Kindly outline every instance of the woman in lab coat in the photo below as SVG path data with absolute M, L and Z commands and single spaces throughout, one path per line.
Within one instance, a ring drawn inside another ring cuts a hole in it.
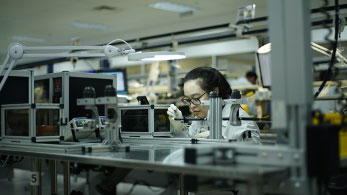
M 223 75 L 216 69 L 209 67 L 200 67 L 194 69 L 187 74 L 184 80 L 184 97 L 182 98 L 182 102 L 189 106 L 192 113 L 198 118 L 209 118 L 208 106 L 201 106 L 201 101 L 209 99 L 209 92 L 215 90 L 220 98 L 225 99 L 229 99 L 232 91 L 229 84 Z M 174 128 L 174 135 L 181 137 L 206 138 L 209 136 L 208 125 L 208 121 L 193 121 L 188 130 L 185 129 L 183 123 L 174 120 L 175 117 L 182 118 L 182 113 L 175 105 L 171 104 L 167 112 L 170 122 Z M 249 134 L 247 131 L 251 132 L 251 138 L 246 139 L 255 143 L 260 143 L 259 129 L 256 123 L 252 121 L 241 121 L 241 126 L 231 126 L 229 121 L 223 120 L 222 123 L 222 137 L 230 140 L 241 141 L 245 140 L 244 135 Z M 230 113 L 231 105 L 224 105 L 222 112 L 222 117 L 229 117 Z M 239 117 L 249 117 L 247 113 L 240 107 L 239 112 Z

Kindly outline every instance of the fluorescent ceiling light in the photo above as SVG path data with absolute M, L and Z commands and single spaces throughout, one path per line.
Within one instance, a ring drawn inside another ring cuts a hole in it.
M 13 36 L 9 39 L 16 41 L 22 41 L 31 42 L 40 43 L 45 42 L 45 40 L 40 38 L 27 37 L 23 36 Z
M 131 61 L 158 61 L 171 60 L 175 60 L 187 58 L 186 57 L 184 53 L 185 52 L 172 52 L 165 51 L 161 52 L 153 52 L 139 53 L 141 52 L 136 53 L 132 53 L 128 54 L 128 60 Z
M 80 22 L 74 22 L 70 23 L 70 25 L 78 28 L 90 29 L 97 30 L 107 30 L 108 28 L 107 26 L 98 24 L 92 24 Z
M 148 6 L 150 7 L 162 10 L 174 12 L 179 13 L 184 13 L 197 11 L 197 8 L 190 6 L 189 6 L 182 4 L 170 2 L 168 2 L 162 1 L 164 2 L 159 2 L 151 4 Z
M 207 31 L 199 32 L 195 33 L 191 35 L 190 36 L 190 37 L 201 36 L 209 35 L 214 34 L 222 33 L 227 32 L 231 32 L 231 29 L 229 28 L 225 28 L 223 29 L 219 29 Z

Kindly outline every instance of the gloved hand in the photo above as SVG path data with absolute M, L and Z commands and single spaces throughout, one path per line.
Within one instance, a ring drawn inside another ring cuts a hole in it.
M 175 130 L 183 131 L 184 127 L 183 123 L 182 123 L 179 121 L 174 120 L 174 118 L 183 118 L 182 112 L 173 104 L 171 104 L 167 111 L 167 113 L 169 116 L 170 123 L 171 123 Z

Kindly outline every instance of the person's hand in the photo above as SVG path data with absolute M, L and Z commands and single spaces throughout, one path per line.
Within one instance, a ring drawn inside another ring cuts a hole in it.
M 176 130 L 180 130 L 181 132 L 184 128 L 184 124 L 179 121 L 174 120 L 174 118 L 183 118 L 182 112 L 173 104 L 171 104 L 167 111 L 167 113 L 169 117 L 170 122 L 174 128 Z

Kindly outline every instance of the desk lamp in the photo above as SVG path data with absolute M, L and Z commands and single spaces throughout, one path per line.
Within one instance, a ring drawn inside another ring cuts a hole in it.
M 331 57 L 332 53 L 332 50 L 330 50 L 320 45 L 313 42 L 311 42 L 311 48 L 316 51 L 320 53 L 329 57 Z M 271 43 L 269 43 L 259 48 L 257 52 L 260 54 L 262 54 L 269 53 L 271 50 Z M 340 50 L 337 50 L 336 53 L 336 58 L 338 62 L 342 63 L 347 64 L 347 59 L 342 55 Z
M 111 57 L 119 55 L 128 55 L 128 61 L 138 61 L 142 60 L 147 61 L 153 61 L 168 60 L 181 59 L 185 58 L 184 52 L 167 52 L 169 51 L 161 52 L 149 52 L 145 53 L 137 52 L 125 41 L 121 39 L 116 39 L 103 46 L 44 46 L 30 47 L 24 46 L 18 43 L 14 43 L 9 45 L 8 52 L 6 57 L 0 69 L 0 74 L 1 76 L 7 67 L 7 71 L 6 71 L 0 84 L 0 91 L 1 91 L 11 71 L 16 64 L 19 59 L 26 58 L 33 58 L 37 57 L 41 58 L 54 57 Z M 129 47 L 128 49 L 120 48 L 116 47 L 112 45 L 115 41 L 120 41 L 124 43 Z M 69 51 L 78 51 L 71 53 L 66 52 L 54 53 L 44 53 L 47 51 L 56 51 L 54 50 Z M 31 51 L 43 51 L 43 53 L 28 53 Z M 84 51 L 94 51 L 99 49 L 99 52 L 89 53 Z

